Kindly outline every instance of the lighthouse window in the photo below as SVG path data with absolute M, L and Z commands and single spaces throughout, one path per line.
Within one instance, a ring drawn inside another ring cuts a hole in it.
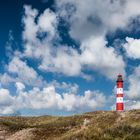
M 123 88 L 117 88 L 117 93 L 123 93 Z

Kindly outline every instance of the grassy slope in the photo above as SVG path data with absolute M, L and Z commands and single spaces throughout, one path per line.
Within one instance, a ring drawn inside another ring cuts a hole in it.
M 8 133 L 12 134 L 27 129 L 32 129 L 32 134 L 33 132 L 34 137 L 31 138 L 34 140 L 56 140 L 89 140 L 115 140 L 113 139 L 120 140 L 140 140 L 140 110 L 131 110 L 133 111 L 128 111 L 120 113 L 115 112 L 111 111 L 100 111 L 89 113 L 67 117 L 53 117 L 49 116 L 33 117 L 0 117 L 0 126 L 5 128 Z M 83 122 L 85 118 L 89 121 L 85 126 Z

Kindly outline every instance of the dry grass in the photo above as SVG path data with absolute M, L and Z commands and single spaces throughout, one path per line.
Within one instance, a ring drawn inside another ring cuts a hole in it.
M 122 112 L 119 113 L 111 111 L 99 111 L 88 113 L 86 113 L 82 115 L 78 115 L 66 117 L 54 117 L 50 116 L 32 117 L 0 117 L 0 126 L 6 128 L 6 130 L 9 134 L 14 135 L 15 132 L 18 136 L 18 132 L 21 136 L 22 133 L 20 132 L 25 132 L 29 130 L 30 130 L 30 135 L 32 132 L 32 138 L 30 139 L 37 140 L 77 140 L 92 140 L 90 139 L 97 140 L 139 140 L 140 138 L 140 110 L 133 110 L 120 113 Z M 85 125 L 84 122 L 85 118 L 90 122 Z M 28 135 L 28 133 L 25 134 Z M 22 134 L 25 135 L 24 133 Z

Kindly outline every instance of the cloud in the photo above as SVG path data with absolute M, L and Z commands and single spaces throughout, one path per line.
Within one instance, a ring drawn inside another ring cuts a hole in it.
M 69 0 L 65 1 L 66 0 L 60 0 L 62 1 L 57 0 L 56 3 L 57 3 L 58 9 L 60 16 L 64 18 L 69 24 L 70 26 L 70 30 L 69 32 L 72 38 L 77 39 L 81 41 L 92 36 L 97 36 L 104 35 L 109 32 L 115 32 L 117 28 L 123 29 L 127 28 L 129 24 L 133 19 L 138 17 L 140 15 L 140 11 L 139 7 L 140 1 L 138 0 L 105 0 L 107 1 L 99 0 L 86 0 L 88 1 L 80 0 L 76 0 L 78 1 L 73 0 Z
M 60 46 L 58 50 L 56 50 L 56 55 L 55 57 L 51 55 L 44 57 L 42 64 L 38 67 L 44 70 L 53 72 L 62 73 L 68 76 L 75 76 L 82 75 L 84 69 L 91 69 L 99 72 L 107 77 L 111 79 L 116 78 L 116 76 L 119 72 L 125 75 L 124 67 L 125 69 L 125 63 L 123 62 L 123 58 L 116 53 L 113 47 L 106 47 L 107 42 L 106 42 L 104 38 L 100 37 L 96 38 L 92 37 L 91 38 L 84 41 L 81 45 L 81 52 L 80 54 L 74 49 L 66 47 L 60 48 Z M 103 70 L 104 68 L 104 72 Z
M 3 114 L 11 114 L 15 111 L 9 106 L 12 106 L 14 104 L 14 100 L 15 98 L 10 95 L 9 90 L 0 88 L 0 115 Z
M 34 9 L 33 10 L 31 6 L 24 6 L 25 13 L 22 20 L 24 24 L 23 38 L 26 42 L 27 41 L 31 43 L 34 43 L 36 40 L 44 37 L 46 36 L 48 37 L 44 39 L 50 40 L 54 38 L 57 34 L 56 33 L 57 24 L 58 20 L 57 19 L 57 15 L 49 9 L 46 9 L 40 16 L 38 10 Z M 37 22 L 34 21 L 37 19 Z
M 126 100 L 125 103 L 125 109 L 128 110 L 136 109 L 140 109 L 140 101 L 130 100 Z
M 13 114 L 13 113 L 21 110 L 22 109 L 31 109 L 35 110 L 42 109 L 53 109 L 57 111 L 67 111 L 69 112 L 78 110 L 81 111 L 86 111 L 87 109 L 91 109 L 91 110 L 99 108 L 103 106 L 106 102 L 106 98 L 103 94 L 98 91 L 93 91 L 93 92 L 89 90 L 87 91 L 85 91 L 84 95 L 82 95 L 75 93 L 75 89 L 72 93 L 64 92 L 62 93 L 56 92 L 56 88 L 53 86 L 49 86 L 41 90 L 38 88 L 33 88 L 30 90 L 29 91 L 19 90 L 19 87 L 23 89 L 23 87 L 25 87 L 23 83 L 16 83 L 17 91 L 17 95 L 13 96 L 9 94 L 9 90 L 0 88 L 0 97 L 1 97 L 0 101 L 1 107 L 0 105 L 0 110 L 2 110 L 1 114 Z
M 36 16 L 37 16 L 38 12 L 36 9 L 31 9 L 31 7 L 30 6 L 26 6 L 24 7 L 25 11 L 25 16 L 23 18 L 23 22 L 25 22 L 26 23 L 24 28 L 26 28 L 26 29 L 23 33 L 23 38 L 26 40 L 27 39 L 31 41 L 32 41 L 36 38 L 36 34 L 37 30 L 38 30 L 36 24 L 32 21 L 34 21 Z
M 11 83 L 18 82 L 22 82 L 27 85 L 32 86 L 37 86 L 41 87 L 42 86 L 46 83 L 41 76 L 39 76 L 35 70 L 31 67 L 27 65 L 28 64 L 19 58 L 20 57 L 14 56 L 7 66 L 6 67 L 6 72 L 4 74 L 0 75 L 0 79 L 1 83 L 5 85 Z
M 91 37 L 82 43 L 81 48 L 82 52 L 80 58 L 83 65 L 87 65 L 87 67 L 91 67 L 89 68 L 99 72 L 100 73 L 111 79 L 115 79 L 117 74 L 120 73 L 122 73 L 125 77 L 125 70 L 124 72 L 125 66 L 125 64 L 123 60 L 122 56 L 118 55 L 114 48 L 110 46 L 111 47 L 108 47 L 106 46 L 107 42 L 103 37 L 98 38 L 100 37 L 94 38 L 96 37 Z
M 89 75 L 88 75 L 84 72 L 88 69 L 99 72 L 107 77 L 111 79 L 115 78 L 116 74 L 120 72 L 121 73 L 125 75 L 124 69 L 125 65 L 121 56 L 118 55 L 115 51 L 113 47 L 107 47 L 107 42 L 104 36 L 101 36 L 95 37 L 92 35 L 88 38 L 84 40 L 81 41 L 80 49 L 81 53 L 80 53 L 75 49 L 70 46 L 64 45 L 58 43 L 56 47 L 53 43 L 53 42 L 58 39 L 59 34 L 57 28 L 59 20 L 58 19 L 57 13 L 55 13 L 47 9 L 45 10 L 43 14 L 37 16 L 38 11 L 28 6 L 25 6 L 25 14 L 23 17 L 23 22 L 25 26 L 24 25 L 23 37 L 26 43 L 24 45 L 25 50 L 24 51 L 24 55 L 25 57 L 34 58 L 38 60 L 38 68 L 41 70 L 46 72 L 59 73 L 63 74 L 67 76 L 80 76 L 86 79 L 90 79 Z M 38 38 L 38 32 L 43 33 L 45 32 L 47 35 L 42 38 Z M 30 29 L 28 25 L 32 26 L 31 29 L 31 33 L 33 29 L 32 37 L 27 35 Z M 37 21 L 36 23 L 35 21 L 35 17 Z M 107 58 L 106 55 L 110 55 Z M 31 22 L 33 24 L 28 24 Z
M 137 66 L 134 70 L 134 72 L 130 75 L 128 77 L 128 89 L 124 91 L 125 99 L 125 109 L 128 110 L 135 109 L 139 109 L 140 107 L 140 85 L 139 87 L 140 79 L 140 66 Z
M 63 90 L 63 92 L 71 93 L 75 94 L 78 93 L 79 89 L 79 86 L 78 85 L 74 83 L 72 84 L 73 83 L 68 83 L 64 82 L 60 83 L 55 80 L 53 81 L 52 81 L 46 85 L 49 86 L 54 86 L 56 89 Z
M 30 104 L 28 107 L 30 107 L 34 109 L 43 109 L 41 108 L 51 109 L 67 111 L 75 111 L 78 109 L 84 111 L 82 110 L 90 109 L 94 109 L 103 106 L 105 102 L 105 96 L 101 93 L 96 91 L 94 92 L 89 91 L 85 91 L 84 95 L 80 95 L 76 93 L 77 94 L 70 92 L 72 93 L 64 93 L 66 92 L 60 93 L 56 92 L 56 90 L 54 86 L 49 86 L 51 87 L 43 88 L 43 90 L 35 89 L 34 89 L 27 94 L 27 99 L 29 100 Z
M 7 105 L 7 106 L 11 104 L 13 100 L 13 99 L 10 95 L 9 91 L 6 89 L 0 89 L 0 105 L 3 106 Z
M 54 37 L 56 32 L 57 24 L 58 21 L 57 16 L 55 13 L 48 9 L 46 9 L 42 15 L 41 14 L 38 20 L 38 26 L 42 33 L 43 32 L 46 32 L 50 35 L 48 36 Z
M 40 67 L 39 65 L 39 69 L 41 69 L 49 72 L 62 73 L 65 75 L 70 76 L 77 76 L 81 74 L 81 66 L 79 58 L 80 56 L 77 51 L 71 48 L 68 48 L 67 46 L 65 47 L 59 47 L 59 48 L 54 50 L 50 48 L 50 50 L 49 54 L 45 56 L 45 54 L 43 54 L 43 58 Z M 53 53 L 53 54 L 51 53 L 52 51 Z
M 123 46 L 126 52 L 127 57 L 134 59 L 140 59 L 140 39 L 136 39 L 128 37 L 126 37 L 126 41 L 127 41 Z
M 5 74 L 0 74 L 0 80 L 1 84 L 6 85 L 12 82 L 16 82 L 14 81 L 16 80 L 7 73 L 3 73 Z
M 16 85 L 17 91 L 21 91 L 25 89 L 25 85 L 24 84 L 20 82 L 16 82 L 15 87 Z
M 9 62 L 8 69 L 7 67 L 9 73 L 15 74 L 19 80 L 20 81 L 21 81 L 29 85 L 35 85 L 33 86 L 37 85 L 35 86 L 41 86 L 43 85 L 43 81 L 41 76 L 39 76 L 35 70 L 31 67 L 28 66 L 26 62 L 23 61 L 17 57 L 14 57 L 10 63 Z
M 46 9 L 42 15 L 38 16 L 37 23 L 35 23 L 35 18 L 36 17 L 31 17 L 31 15 L 35 15 L 34 12 L 36 10 L 31 9 L 31 7 L 25 6 L 25 14 L 23 18 L 23 22 L 25 26 L 24 29 L 23 34 L 23 38 L 26 42 L 24 47 L 25 47 L 24 55 L 27 57 L 35 58 L 40 60 L 40 64 L 39 64 L 38 68 L 44 71 L 58 73 L 62 73 L 68 76 L 72 76 L 79 75 L 81 72 L 81 66 L 79 60 L 79 55 L 77 51 L 67 46 L 63 46 L 59 45 L 56 48 L 53 44 L 54 40 L 53 39 L 55 36 L 55 40 L 59 35 L 58 36 L 57 25 L 57 21 L 58 23 L 57 15 L 51 11 L 47 9 Z M 30 27 L 34 29 L 33 35 L 34 33 L 33 37 L 31 37 L 27 35 L 30 29 L 28 26 L 29 25 L 33 27 Z M 38 38 L 38 33 L 43 34 L 48 34 L 42 38 L 43 39 Z M 32 25 L 28 23 L 28 21 L 30 17 L 32 23 L 34 23 Z
M 133 73 L 134 74 L 131 74 L 128 78 L 129 86 L 127 91 L 126 92 L 127 97 L 128 95 L 128 99 L 140 100 L 140 85 L 139 87 L 140 79 L 140 66 L 139 66 L 137 67 L 136 67 Z

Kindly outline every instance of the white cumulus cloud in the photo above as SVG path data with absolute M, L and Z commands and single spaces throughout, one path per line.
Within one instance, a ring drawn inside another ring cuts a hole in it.
M 12 114 L 18 111 L 20 111 L 20 109 L 31 109 L 35 110 L 42 109 L 53 109 L 59 111 L 77 111 L 75 110 L 81 111 L 85 111 L 88 109 L 93 110 L 101 107 L 105 105 L 106 101 L 106 97 L 101 93 L 98 91 L 89 91 L 91 90 L 85 91 L 84 95 L 81 95 L 77 93 L 71 92 L 72 93 L 64 92 L 60 93 L 56 91 L 56 89 L 53 85 L 42 89 L 42 90 L 38 88 L 35 87 L 28 91 L 19 90 L 19 86 L 20 88 L 20 89 L 24 87 L 23 83 L 18 84 L 20 83 L 16 84 L 17 92 L 18 94 L 14 96 L 12 96 L 9 92 L 9 90 L 1 88 L 0 91 L 0 107 L 1 115 L 8 114 Z
M 125 103 L 125 109 L 128 110 L 136 109 L 140 109 L 140 101 L 130 100 L 126 100 Z
M 133 73 L 134 74 L 131 74 L 128 78 L 129 85 L 128 90 L 127 92 L 126 90 L 126 94 L 130 100 L 131 99 L 140 100 L 140 85 L 139 87 L 140 79 L 140 66 L 136 67 Z
M 22 82 L 27 85 L 32 86 L 37 86 L 41 87 L 42 86 L 46 83 L 41 76 L 39 76 L 37 72 L 24 61 L 19 58 L 20 57 L 14 56 L 7 66 L 6 67 L 5 73 L 0 75 L 0 78 L 1 84 L 7 85 L 6 84 L 17 82 Z
M 19 91 L 20 91 L 25 89 L 25 85 L 24 84 L 20 82 L 16 82 L 16 84 L 15 84 L 18 92 Z
M 124 29 L 128 27 L 128 26 L 134 18 L 137 18 L 140 14 L 140 8 L 139 10 L 140 1 L 138 0 L 88 0 L 66 0 L 56 0 L 57 4 L 59 13 L 69 24 L 70 22 L 70 32 L 69 32 L 72 37 L 81 41 L 85 39 L 90 37 L 91 35 L 98 36 L 105 34 L 110 31 L 116 31 L 117 28 Z
M 125 64 L 123 60 L 122 56 L 118 55 L 114 48 L 112 47 L 108 47 L 106 46 L 107 42 L 103 37 L 98 38 L 100 37 L 94 38 L 96 37 L 91 37 L 91 38 L 86 40 L 86 41 L 82 43 L 81 48 L 82 52 L 80 57 L 82 64 L 86 65 L 92 69 L 97 71 L 109 78 L 114 79 L 115 79 L 117 74 L 120 73 L 122 73 L 125 77 L 125 70 L 124 72 L 125 66 Z
M 127 36 L 126 41 L 127 41 L 123 46 L 126 52 L 126 54 L 129 58 L 136 59 L 140 59 L 140 39 L 136 39 L 128 37 Z
M 7 114 L 12 114 L 16 111 L 12 108 L 10 107 L 14 104 L 15 98 L 11 96 L 9 90 L 1 88 L 0 89 L 0 115 Z
M 92 35 L 86 39 L 81 41 L 80 49 L 81 53 L 80 53 L 75 49 L 70 46 L 58 44 L 58 46 L 53 46 L 53 41 L 55 40 L 50 41 L 50 37 L 49 35 L 44 37 L 43 39 L 39 39 L 37 36 L 38 32 L 46 33 L 51 34 L 51 38 L 55 38 L 55 36 L 59 36 L 58 33 L 57 26 L 58 22 L 57 13 L 53 13 L 53 12 L 47 9 L 44 12 L 44 13 L 39 16 L 38 16 L 33 13 L 37 10 L 31 8 L 31 7 L 26 6 L 25 9 L 25 14 L 23 18 L 23 22 L 25 26 L 23 33 L 24 35 L 26 32 L 26 30 L 31 30 L 26 27 L 28 24 L 28 18 L 30 17 L 32 21 L 32 25 L 33 27 L 38 29 L 34 32 L 34 39 L 32 39 L 26 35 L 24 38 L 26 42 L 24 45 L 25 50 L 23 54 L 27 57 L 35 58 L 39 61 L 38 68 L 43 71 L 57 73 L 61 73 L 67 76 L 80 76 L 86 79 L 89 79 L 89 77 L 86 73 L 82 72 L 88 69 L 99 72 L 107 77 L 112 79 L 115 78 L 116 74 L 120 72 L 121 73 L 125 75 L 124 69 L 125 65 L 121 56 L 116 53 L 114 48 L 112 47 L 107 47 L 107 42 L 104 36 L 103 35 L 101 36 L 95 37 Z M 35 17 L 30 15 L 34 15 L 37 16 L 37 24 L 35 21 Z

